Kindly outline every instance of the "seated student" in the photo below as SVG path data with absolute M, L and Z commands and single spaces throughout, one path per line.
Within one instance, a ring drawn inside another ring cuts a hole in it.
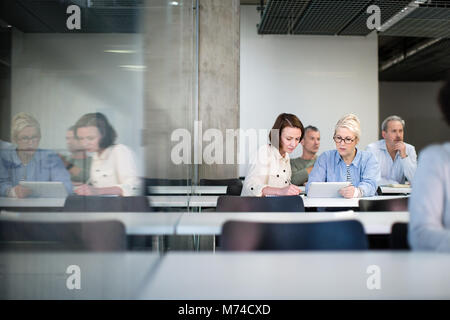
M 290 184 L 291 173 L 290 160 L 288 154 L 293 152 L 298 145 L 303 135 L 304 129 L 302 123 L 295 115 L 283 113 L 278 116 L 269 135 L 270 144 L 264 145 L 260 147 L 257 154 L 253 156 L 249 170 L 244 182 L 243 188 L 241 196 L 294 195 L 300 194 L 300 187 Z
M 296 185 L 303 185 L 307 182 L 309 174 L 312 170 L 315 162 L 317 158 L 317 153 L 320 147 L 320 132 L 316 127 L 312 126 L 307 126 L 305 129 L 305 133 L 300 143 L 301 143 L 303 149 L 301 157 L 295 159 L 291 159 L 290 161 L 292 173 L 291 182 Z
M 413 182 L 413 186 L 409 204 L 410 219 L 408 236 L 411 248 L 415 250 L 424 250 L 443 251 L 450 252 L 450 141 L 444 142 L 446 143 L 429 146 L 422 151 L 419 156 L 418 167 Z M 448 125 L 450 125 L 450 77 L 440 91 L 438 99 L 441 110 Z
M 17 145 L 17 148 L 2 149 L 0 159 L 2 163 L 0 170 L 0 196 L 4 196 L 22 198 L 28 197 L 32 191 L 18 184 L 21 180 L 28 181 L 59 181 L 63 183 L 68 193 L 72 193 L 72 185 L 70 181 L 70 176 L 57 154 L 49 150 L 38 149 L 41 137 L 40 125 L 37 120 L 27 113 L 20 113 L 13 117 L 11 128 L 12 141 Z
M 374 196 L 377 188 L 377 180 L 379 176 L 379 168 L 376 159 L 371 152 L 361 151 L 355 148 L 359 141 L 361 132 L 359 119 L 356 115 L 350 114 L 340 119 L 336 124 L 333 138 L 336 144 L 336 150 L 330 150 L 325 152 L 319 156 L 310 174 L 306 188 L 307 193 L 311 182 L 351 182 L 351 185 L 340 190 L 340 194 L 346 198 L 365 197 Z
M 386 118 L 381 125 L 383 139 L 368 145 L 366 151 L 372 152 L 376 157 L 380 167 L 380 179 L 378 182 L 379 185 L 395 184 L 404 184 L 407 178 L 411 182 L 414 176 L 417 165 L 417 155 L 414 146 L 408 144 L 403 141 L 404 133 L 405 121 L 397 116 L 393 115 Z
M 82 147 L 88 152 L 94 152 L 92 160 L 90 173 L 89 184 L 84 184 L 75 188 L 75 193 L 79 195 L 108 195 L 131 196 L 140 195 L 141 183 L 137 173 L 137 169 L 133 153 L 129 148 L 124 145 L 115 143 L 117 135 L 114 129 L 107 120 L 106 116 L 101 113 L 90 113 L 83 116 L 75 123 L 75 133 Z
M 63 161 L 66 168 L 69 172 L 71 176 L 72 183 L 75 185 L 80 185 L 88 182 L 91 163 L 92 158 L 85 153 L 87 152 L 83 149 L 78 140 L 75 136 L 74 129 L 74 125 L 67 130 L 66 135 L 66 140 L 67 148 L 71 155 L 67 156 L 59 155 Z

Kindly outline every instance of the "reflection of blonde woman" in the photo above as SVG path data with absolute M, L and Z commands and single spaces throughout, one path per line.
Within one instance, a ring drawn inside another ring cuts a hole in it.
M 90 185 L 84 184 L 76 188 L 75 191 L 78 195 L 110 195 L 131 196 L 140 194 L 140 181 L 138 177 L 136 165 L 133 153 L 129 148 L 121 144 L 115 144 L 115 140 L 117 135 L 114 129 L 102 113 L 92 113 L 82 116 L 75 125 L 75 133 L 82 147 L 88 152 L 94 152 L 92 160 L 89 180 Z
M 0 196 L 7 196 L 11 197 L 24 198 L 30 195 L 31 191 L 18 183 L 22 180 L 27 181 L 59 181 L 63 183 L 69 194 L 72 192 L 72 185 L 70 181 L 70 176 L 64 167 L 63 163 L 56 153 L 48 150 L 38 149 L 41 137 L 40 125 L 36 119 L 27 113 L 19 113 L 13 118 L 11 126 L 11 134 L 12 140 L 17 146 L 17 148 L 11 148 L 1 151 L 0 178 Z
M 295 115 L 283 113 L 278 116 L 273 126 L 272 131 L 269 137 L 271 144 L 264 145 L 258 150 L 258 154 L 253 156 L 258 158 L 253 160 L 246 177 L 241 195 L 243 196 L 292 195 L 299 195 L 300 189 L 298 186 L 290 184 L 291 172 L 290 159 L 288 154 L 292 153 L 298 145 L 303 136 L 304 130 L 302 123 Z M 273 142 L 272 132 L 278 132 L 279 140 Z
M 320 155 L 314 166 L 313 170 L 311 171 L 306 189 L 307 192 L 311 182 L 344 182 L 349 181 L 351 185 L 340 190 L 340 194 L 346 198 L 375 196 L 377 187 L 377 181 L 379 174 L 379 167 L 376 159 L 371 152 L 363 151 L 356 148 L 360 138 L 361 131 L 360 126 L 360 122 L 357 116 L 350 114 L 340 119 L 336 124 L 333 139 L 336 145 L 336 149 L 327 151 Z

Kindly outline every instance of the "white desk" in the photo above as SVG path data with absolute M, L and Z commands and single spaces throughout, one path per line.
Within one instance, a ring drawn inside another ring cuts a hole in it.
M 349 199 L 341 198 L 309 198 L 303 195 L 301 196 L 303 199 L 305 208 L 310 207 L 359 207 L 359 200 L 385 200 L 390 199 L 403 198 L 408 197 L 404 195 L 388 196 L 377 196 L 361 198 L 353 198 Z
M 289 223 L 298 222 L 319 222 L 345 220 L 358 220 L 363 224 L 366 234 L 390 234 L 392 225 L 396 222 L 400 222 L 409 223 L 409 212 L 357 212 L 347 211 L 345 212 L 322 212 L 288 213 L 252 213 L 230 212 L 183 213 L 176 227 L 176 234 L 181 235 L 195 234 L 198 235 L 220 235 L 223 224 L 227 221 L 231 220 L 261 222 Z
M 381 186 L 380 188 L 382 193 L 385 194 L 410 194 L 412 190 L 412 188 L 411 187 L 399 188 L 389 187 L 385 187 Z
M 151 281 L 147 283 L 138 297 L 142 299 L 180 299 L 184 300 L 203 299 L 233 299 L 260 300 L 281 299 L 450 299 L 450 255 L 446 254 L 413 252 L 402 253 L 398 252 L 369 252 L 306 252 L 294 253 L 290 252 L 225 253 L 170 253 L 165 256 Z M 367 268 L 372 265 L 379 266 L 381 273 L 381 290 L 369 290 L 366 283 L 371 274 L 367 274 Z
M 52 208 L 50 207 L 56 208 L 63 207 L 65 202 L 65 198 L 29 198 L 21 199 L 4 197 L 0 197 L 0 208 L 17 207 L 30 207 L 28 208 L 37 207 L 47 207 Z
M 23 213 L 2 211 L 0 214 L 0 220 L 28 221 L 39 222 L 71 222 L 84 221 L 113 220 L 121 221 L 125 226 L 127 235 L 173 235 L 177 224 L 182 215 L 182 212 L 159 212 L 137 213 L 128 212 L 122 213 L 92 212 L 87 213 L 49 212 L 37 212 Z
M 178 194 L 182 195 L 195 194 L 226 194 L 227 190 L 227 186 L 151 186 L 147 188 L 151 194 Z
M 214 195 L 191 196 L 185 195 L 155 195 L 153 196 L 148 196 L 148 198 L 152 207 L 216 207 L 218 196 Z M 59 208 L 64 206 L 65 199 L 56 198 L 56 199 L 51 198 L 15 199 L 2 197 L 0 200 L 0 208 L 23 207 L 50 207 Z M 305 207 L 358 207 L 359 199 L 355 198 L 351 199 L 337 198 L 309 198 L 301 194 Z M 360 199 L 379 200 L 384 199 L 403 198 L 408 196 L 400 195 L 394 196 L 377 196 Z
M 54 299 L 58 300 L 75 299 L 134 299 L 142 286 L 154 272 L 160 258 L 159 254 L 149 253 L 123 252 L 119 253 L 0 253 L 0 268 L 1 272 L 0 299 Z M 65 273 L 69 265 L 76 265 L 80 267 L 81 290 L 69 290 L 65 284 L 70 274 Z

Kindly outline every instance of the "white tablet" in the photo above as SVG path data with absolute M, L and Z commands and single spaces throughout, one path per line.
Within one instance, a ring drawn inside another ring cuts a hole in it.
M 311 198 L 341 198 L 343 197 L 339 194 L 339 190 L 350 185 L 350 182 L 311 182 L 309 186 L 308 192 L 307 196 Z
M 66 198 L 68 194 L 67 191 L 62 182 L 52 182 L 30 181 L 20 181 L 19 184 L 33 191 L 29 197 L 38 198 Z

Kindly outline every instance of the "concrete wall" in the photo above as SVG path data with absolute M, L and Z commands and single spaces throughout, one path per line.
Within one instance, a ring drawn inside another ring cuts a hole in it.
M 219 129 L 222 133 L 223 140 L 226 136 L 226 129 L 239 129 L 239 86 L 240 18 L 240 0 L 200 0 L 199 31 L 199 118 L 202 122 L 204 132 L 210 128 Z M 203 164 L 199 166 L 199 178 L 238 178 L 237 157 L 233 164 Z M 226 163 L 225 158 L 228 153 L 236 154 L 238 139 L 234 139 L 233 147 L 226 148 L 225 142 L 223 146 L 223 163 Z M 202 145 L 207 146 L 210 142 L 206 142 Z
M 255 6 L 241 6 L 241 49 L 240 128 L 245 129 L 271 128 L 278 114 L 285 112 L 296 114 L 305 125 L 316 125 L 321 131 L 322 143 L 319 153 L 336 147 L 332 139 L 334 126 L 340 117 L 351 112 L 359 116 L 362 126 L 362 135 L 360 146 L 364 148 L 369 143 L 377 139 L 378 133 L 378 53 L 376 33 L 365 37 L 278 35 L 258 35 L 256 26 L 260 18 Z M 245 175 L 247 166 L 243 165 L 240 170 L 240 175 Z M 301 146 L 293 153 L 294 157 L 301 155 Z M 264 139 L 261 144 L 268 142 Z
M 445 122 L 438 107 L 437 100 L 438 91 L 443 84 L 440 82 L 380 82 L 380 113 L 379 118 L 380 120 L 379 127 L 381 123 L 387 116 L 395 114 L 403 118 L 406 122 L 405 135 L 405 141 L 415 146 L 417 153 L 430 143 L 448 141 L 450 136 L 450 129 Z M 379 134 L 381 139 L 381 128 Z

